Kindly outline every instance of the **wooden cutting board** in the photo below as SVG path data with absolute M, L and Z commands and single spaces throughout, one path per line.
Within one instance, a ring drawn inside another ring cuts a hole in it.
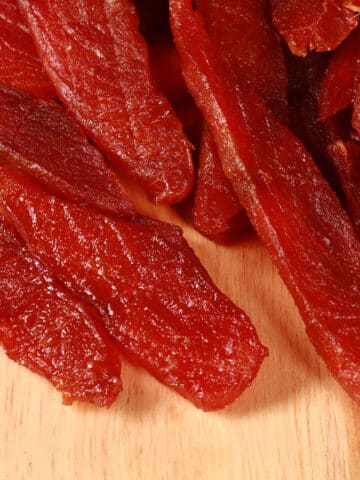
M 270 350 L 270 357 L 266 359 L 255 382 L 233 405 L 222 411 L 214 413 L 203 413 L 176 394 L 161 385 L 144 371 L 123 362 L 123 377 L 124 391 L 114 406 L 107 410 L 80 404 L 69 407 L 61 406 L 61 396 L 46 381 L 12 362 L 0 350 L 0 480 L 270 480 L 356 480 L 360 478 L 360 411 L 330 376 L 306 337 L 303 324 L 288 292 L 278 275 L 266 250 L 254 234 L 249 234 L 231 244 L 217 245 L 198 234 L 173 211 L 165 208 L 155 210 L 140 199 L 140 208 L 162 218 L 175 222 L 184 228 L 186 237 L 219 287 L 250 315 L 262 341 Z

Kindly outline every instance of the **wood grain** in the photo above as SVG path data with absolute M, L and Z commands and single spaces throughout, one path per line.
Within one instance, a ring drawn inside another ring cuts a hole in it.
M 123 362 L 124 393 L 109 411 L 78 404 L 67 408 L 61 404 L 61 396 L 41 378 L 12 362 L 0 350 L 0 426 L 0 480 L 217 480 L 221 479 L 268 480 L 357 480 L 360 476 L 360 411 L 330 376 L 306 337 L 303 325 L 292 300 L 276 271 L 265 249 L 253 233 L 229 245 L 216 245 L 198 234 L 171 209 L 149 207 L 143 199 L 138 199 L 138 207 L 181 225 L 189 242 L 200 257 L 218 286 L 249 314 L 257 328 L 260 338 L 270 349 L 270 357 L 265 361 L 255 382 L 233 405 L 221 412 L 205 413 L 197 410 L 189 403 L 163 386 L 143 371 Z

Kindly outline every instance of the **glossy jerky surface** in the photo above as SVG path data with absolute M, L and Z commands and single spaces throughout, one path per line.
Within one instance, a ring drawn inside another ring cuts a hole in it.
M 287 117 L 287 72 L 280 38 L 272 24 L 268 0 L 195 0 L 195 4 L 201 13 L 206 28 L 218 48 L 228 60 L 234 72 L 238 82 L 246 84 L 251 88 L 255 88 L 257 92 L 264 101 L 281 120 L 286 121 Z
M 70 3 L 57 0 L 19 0 L 20 4 L 36 43 L 42 61 L 62 100 L 83 126 L 87 133 L 104 153 L 125 172 L 137 179 L 155 203 L 175 203 L 186 197 L 193 184 L 193 169 L 190 146 L 167 99 L 154 85 L 151 77 L 147 47 L 139 31 L 138 18 L 133 4 L 127 0 L 112 2 L 101 0 L 77 0 Z
M 232 227 L 236 228 L 236 224 L 242 224 L 246 222 L 245 217 L 245 212 L 241 206 L 232 186 L 224 173 L 215 142 L 209 128 L 205 127 L 203 134 L 200 151 L 198 176 L 193 213 L 193 218 L 194 224 L 198 230 L 206 235 L 211 236 L 217 235 L 229 231 Z
M 102 210 L 120 215 L 133 216 L 135 211 L 125 191 L 116 175 L 109 169 L 100 153 L 94 147 L 90 145 L 85 135 L 73 119 L 56 102 L 41 100 L 20 90 L 0 85 L 0 161 L 25 171 L 52 191 L 77 202 L 84 202 Z
M 353 110 L 352 125 L 360 137 L 360 95 L 359 91 L 360 87 L 360 28 L 357 28 L 346 40 L 333 55 L 330 62 L 321 86 L 321 90 L 319 102 L 319 114 L 322 119 L 326 119 L 353 104 Z
M 180 228 L 140 216 L 135 221 L 114 220 L 82 207 L 60 201 L 37 188 L 24 177 L 8 173 L 1 178 L 2 200 L 7 217 L 14 223 L 29 247 L 69 288 L 97 307 L 101 312 L 110 333 L 118 340 L 123 351 L 130 359 L 145 368 L 159 380 L 193 402 L 197 406 L 205 410 L 219 409 L 230 403 L 252 382 L 267 351 L 259 342 L 254 328 L 245 314 L 217 289 L 193 252 L 184 240 Z
M 218 146 L 224 169 L 255 228 L 268 247 L 281 275 L 293 296 L 305 323 L 309 337 L 331 372 L 343 387 L 355 400 L 360 401 L 360 243 L 348 218 L 340 206 L 338 200 L 300 141 L 284 126 L 279 123 L 252 90 L 236 92 L 228 65 L 217 53 L 204 27 L 199 13 L 193 11 L 190 0 L 172 0 L 170 4 L 172 16 L 172 26 L 176 43 L 182 58 L 183 70 L 188 86 L 209 123 Z
M 0 214 L 0 342 L 11 359 L 48 379 L 63 395 L 64 403 L 70 404 L 76 400 L 88 401 L 100 406 L 111 406 L 121 389 L 119 354 L 108 334 L 104 330 L 101 320 L 96 311 L 80 302 L 73 294 L 63 288 L 51 276 L 48 270 L 35 260 L 21 244 L 15 231 Z
M 329 146 L 329 151 L 335 164 L 345 198 L 347 210 L 357 232 L 360 237 L 360 144 L 356 142 L 343 142 L 339 140 Z
M 195 2 L 202 14 L 206 27 L 210 32 L 218 48 L 227 58 L 234 72 L 236 80 L 239 84 L 244 84 L 256 90 L 263 99 L 283 121 L 287 121 L 287 73 L 280 38 L 272 26 L 270 13 L 267 2 L 263 0 L 233 0 L 227 1 L 199 0 Z M 209 131 L 203 134 L 194 211 L 194 222 L 197 228 L 206 235 L 214 235 L 226 232 L 235 221 L 239 225 L 246 225 L 246 216 L 228 180 L 224 174 L 214 141 Z
M 0 0 L 0 83 L 23 89 L 43 98 L 54 98 L 56 95 L 55 90 L 46 75 L 39 59 L 29 31 L 25 24 L 18 8 L 16 0 Z
M 279 32 L 284 38 L 293 54 L 301 56 L 306 56 L 309 51 L 315 50 L 321 52 L 332 50 L 338 46 L 358 24 L 358 14 L 360 11 L 360 2 L 357 0 L 315 0 L 311 1 L 307 0 L 271 0 L 273 21 L 275 26 Z
M 140 31 L 150 43 L 155 37 L 156 39 L 160 33 L 161 36 L 164 32 L 168 33 L 170 32 L 169 19 L 169 11 L 168 0 L 134 0 L 133 2 L 136 7 L 140 22 Z

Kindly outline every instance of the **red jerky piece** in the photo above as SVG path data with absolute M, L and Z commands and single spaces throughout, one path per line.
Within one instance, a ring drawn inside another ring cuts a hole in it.
M 250 88 L 254 88 L 264 101 L 281 120 L 286 121 L 287 117 L 287 87 L 288 83 L 286 66 L 280 38 L 272 24 L 268 0 L 196 0 L 195 3 L 201 12 L 206 29 L 209 31 L 217 46 L 225 56 L 234 72 L 239 83 L 247 83 Z
M 29 25 L 46 71 L 53 82 L 61 99 L 80 122 L 88 134 L 106 155 L 126 172 L 138 180 L 155 203 L 176 203 L 187 196 L 193 185 L 193 167 L 190 147 L 181 126 L 165 96 L 154 85 L 150 72 L 148 49 L 138 30 L 138 19 L 135 8 L 129 0 L 111 2 L 103 0 L 77 0 L 70 3 L 57 0 L 18 0 Z
M 218 154 L 216 145 L 212 135 L 209 129 L 205 127 L 200 151 L 197 187 L 195 193 L 195 201 L 193 215 L 194 224 L 199 231 L 209 236 L 213 236 L 221 234 L 228 231 L 245 222 L 245 213 L 229 181 L 225 176 Z
M 197 406 L 205 410 L 222 408 L 231 402 L 252 382 L 267 351 L 259 342 L 254 328 L 245 314 L 217 289 L 177 227 L 140 216 L 133 222 L 121 219 L 114 220 L 83 207 L 65 203 L 37 188 L 24 177 L 7 173 L 1 177 L 1 194 L 6 213 L 26 241 L 30 249 L 72 290 L 100 309 L 110 333 L 118 340 L 124 353 L 133 361 L 144 367 L 159 380 L 193 402 Z
M 341 208 L 336 196 L 322 176 L 302 144 L 286 127 L 279 123 L 254 92 L 250 89 L 236 91 L 228 66 L 217 52 L 204 27 L 199 12 L 194 12 L 190 0 L 172 0 L 170 4 L 172 15 L 172 26 L 177 47 L 182 59 L 183 71 L 188 85 L 211 128 L 218 146 L 224 169 L 255 228 L 268 247 L 281 275 L 293 296 L 306 325 L 308 335 L 331 372 L 347 392 L 356 400 L 360 400 L 360 243 L 347 216 Z
M 52 101 L 41 100 L 23 91 L 0 85 L 0 161 L 10 164 L 27 172 L 51 190 L 77 202 L 85 202 L 90 205 L 112 213 L 128 216 L 133 216 L 135 212 L 133 207 L 117 177 L 106 165 L 102 156 L 94 147 L 89 144 L 84 134 L 70 116 L 56 103 Z
M 321 52 L 332 50 L 338 46 L 358 24 L 358 18 L 357 13 L 360 12 L 360 2 L 355 0 L 271 0 L 274 24 L 287 43 L 290 49 L 295 55 L 306 56 L 309 51 L 315 50 Z
M 345 197 L 347 210 L 359 235 L 360 235 L 360 144 L 353 142 L 343 142 L 339 140 L 329 146 L 329 151 L 334 161 Z
M 350 35 L 334 54 L 330 62 L 321 86 L 321 90 L 319 102 L 319 110 L 320 118 L 324 120 L 334 115 L 338 112 L 346 108 L 351 104 L 354 104 L 353 117 L 353 126 L 360 136 L 360 29 L 358 29 Z
M 47 98 L 52 98 L 56 96 L 55 90 L 48 79 L 43 69 L 28 29 L 25 25 L 17 5 L 16 0 L 0 0 L 0 82 L 9 85 L 28 91 L 40 97 Z
M 197 0 L 196 4 L 200 10 L 207 28 L 216 42 L 218 47 L 226 57 L 234 72 L 238 82 L 248 84 L 251 88 L 255 87 L 258 93 L 270 107 L 285 122 L 287 118 L 287 73 L 282 49 L 279 38 L 272 25 L 267 2 L 263 0 Z M 240 205 L 231 185 L 225 176 L 211 134 L 205 133 L 203 141 L 194 210 L 194 223 L 199 230 L 208 235 L 224 232 L 229 229 L 229 225 L 234 223 L 243 224 L 246 217 L 243 209 Z M 205 158 L 208 153 L 209 157 Z
M 70 404 L 77 400 L 84 400 L 100 406 L 111 406 L 121 389 L 120 370 L 120 358 L 111 338 L 103 329 L 102 322 L 96 311 L 80 302 L 74 295 L 63 288 L 51 277 L 48 270 L 32 257 L 19 241 L 17 235 L 11 226 L 6 223 L 0 213 L 0 341 L 3 345 L 7 354 L 11 359 L 48 379 L 63 395 L 64 403 Z

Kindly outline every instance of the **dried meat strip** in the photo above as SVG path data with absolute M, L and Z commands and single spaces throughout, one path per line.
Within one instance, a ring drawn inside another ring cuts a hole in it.
M 0 84 L 0 162 L 9 164 L 17 168 L 24 170 L 52 191 L 61 195 L 73 201 L 85 202 L 92 206 L 117 215 L 134 216 L 135 210 L 118 178 L 110 169 L 97 149 L 90 145 L 85 135 L 71 116 L 68 115 L 62 107 L 53 101 L 41 100 L 26 92 Z
M 247 84 L 251 88 L 255 88 L 257 92 L 277 117 L 286 123 L 287 119 L 287 95 L 288 77 L 280 37 L 272 25 L 270 8 L 267 0 L 194 0 L 194 3 L 201 13 L 206 28 L 210 33 L 219 49 L 229 62 L 238 82 Z
M 331 372 L 342 386 L 355 400 L 360 401 L 360 242 L 348 218 L 342 209 L 335 194 L 321 175 L 313 160 L 299 140 L 273 116 L 252 89 L 236 90 L 229 66 L 219 54 L 204 27 L 200 13 L 194 10 L 191 0 L 171 0 L 172 27 L 176 44 L 182 60 L 183 72 L 188 85 L 211 128 L 218 147 L 224 170 L 255 228 L 267 246 L 280 273 L 291 293 L 304 320 L 309 337 Z
M 45 73 L 36 51 L 35 47 L 28 29 L 24 22 L 19 10 L 16 0 L 0 0 L 0 83 L 23 89 L 43 98 L 52 98 L 56 97 L 55 90 Z
M 128 0 L 113 2 L 102 0 L 76 0 L 69 3 L 58 0 L 18 0 L 32 33 L 46 71 L 53 82 L 61 99 L 82 125 L 87 133 L 107 156 L 126 173 L 137 179 L 155 203 L 175 203 L 186 197 L 192 188 L 194 177 L 190 144 L 184 134 L 180 123 L 166 98 L 155 86 L 150 73 L 148 48 L 139 32 L 139 22 L 134 5 Z
M 271 0 L 273 19 L 274 24 L 287 43 L 293 54 L 301 56 L 306 56 L 309 51 L 315 50 L 321 52 L 332 50 L 336 48 L 349 34 L 358 25 L 358 14 L 360 11 L 360 1 L 354 0 Z
M 83 207 L 61 201 L 36 187 L 23 176 L 2 170 L 0 188 L 4 212 L 21 234 L 30 250 L 54 272 L 56 276 L 71 289 L 100 310 L 110 333 L 118 340 L 122 350 L 129 358 L 146 369 L 159 380 L 193 402 L 197 406 L 205 410 L 222 408 L 234 400 L 253 380 L 267 351 L 259 342 L 254 328 L 245 314 L 217 289 L 177 227 L 140 216 L 133 222 L 123 219 L 112 219 Z
M 216 236 L 235 229 L 246 224 L 246 216 L 244 210 L 241 206 L 231 184 L 224 173 L 213 136 L 207 126 L 205 126 L 200 149 L 198 176 L 194 202 L 193 215 L 193 221 L 195 226 L 199 231 L 208 236 Z
M 272 25 L 268 3 L 264 0 L 199 0 L 195 3 L 201 12 L 206 26 L 216 40 L 217 46 L 229 61 L 238 82 L 255 88 L 259 94 L 272 110 L 285 123 L 287 119 L 287 74 L 283 52 L 279 37 Z M 242 225 L 246 222 L 246 216 L 229 182 L 225 176 L 211 135 L 208 130 L 203 136 L 193 217 L 195 226 L 202 232 L 208 235 L 223 233 L 235 224 Z
M 77 400 L 87 401 L 99 406 L 110 406 L 122 389 L 120 377 L 120 360 L 117 348 L 102 324 L 102 320 L 94 309 L 84 304 L 52 278 L 48 270 L 35 260 L 21 244 L 15 231 L 4 219 L 0 212 L 0 343 L 4 346 L 6 353 L 11 359 L 48 379 L 63 395 L 64 403 L 70 404 Z

